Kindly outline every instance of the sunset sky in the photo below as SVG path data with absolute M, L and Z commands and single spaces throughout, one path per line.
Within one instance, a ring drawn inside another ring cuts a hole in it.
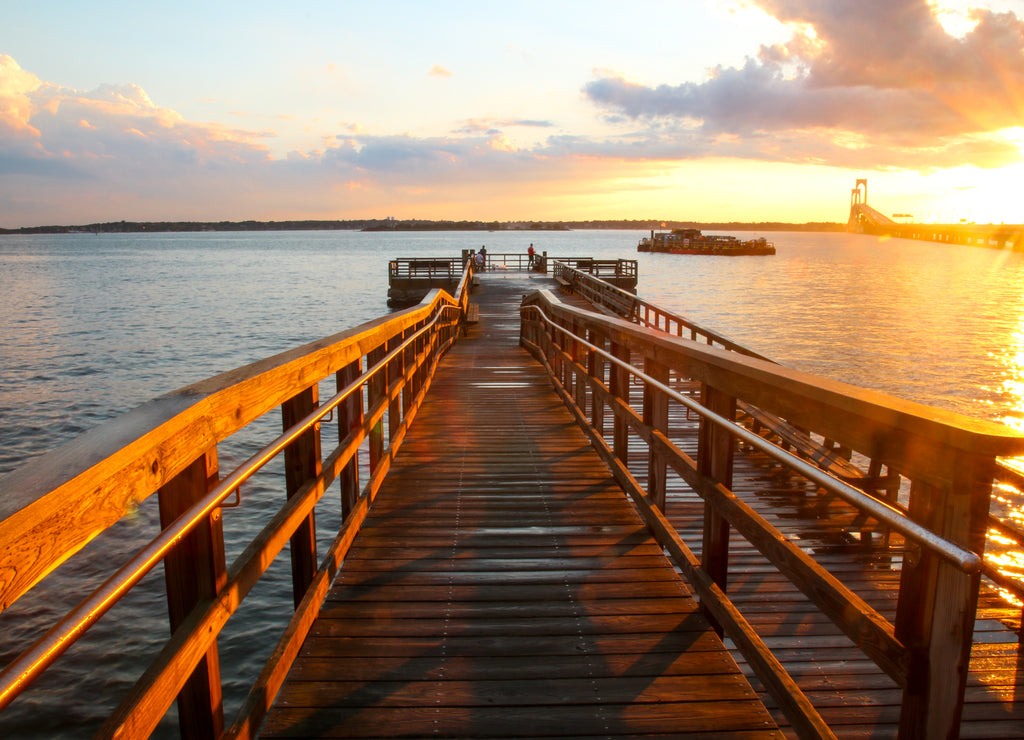
M 856 178 L 867 177 L 870 203 L 885 213 L 913 213 L 915 220 L 1024 223 L 1024 0 L 992 0 L 979 4 L 954 0 L 606 0 L 493 3 L 454 1 L 305 2 L 217 1 L 162 3 L 35 0 L 4 3 L 0 33 L 0 228 L 129 220 L 246 220 L 406 218 L 473 220 L 678 219 L 706 221 L 845 221 Z

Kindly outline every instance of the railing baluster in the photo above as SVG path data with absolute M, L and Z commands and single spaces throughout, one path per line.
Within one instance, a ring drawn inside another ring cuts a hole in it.
M 592 392 L 590 408 L 591 422 L 598 435 L 604 437 L 604 405 L 597 392 Z M 597 352 L 588 352 L 587 365 L 588 374 L 593 378 L 604 380 L 604 360 Z M 588 341 L 603 349 L 605 345 L 604 337 L 593 330 L 589 330 L 587 334 Z
M 933 553 L 910 545 L 903 561 L 894 635 L 907 647 L 910 663 L 900 714 L 899 737 L 956 737 L 959 731 L 980 581 L 980 573 L 967 574 Z M 946 539 L 978 553 L 984 553 L 988 511 L 995 468 L 994 459 L 951 453 L 955 459 L 947 460 L 949 475 L 945 484 L 917 479 L 912 483 L 909 510 L 910 517 Z
M 319 429 L 318 424 L 309 429 L 287 447 L 284 452 L 287 497 L 292 498 L 306 482 L 318 476 L 322 469 Z M 290 540 L 294 603 L 298 607 L 318 568 L 315 529 L 315 513 L 311 511 L 303 524 L 295 531 Z M 282 405 L 283 428 L 287 430 L 313 411 L 318 406 L 318 385 L 314 384 Z
M 337 418 L 339 441 L 344 439 L 352 432 L 362 426 L 364 417 L 362 404 L 363 392 L 359 390 L 353 394 L 337 408 Z M 358 450 L 352 457 L 339 474 L 339 481 L 341 492 L 342 516 L 345 517 L 354 507 L 359 494 Z M 336 374 L 336 387 L 340 390 L 355 381 L 361 374 L 361 358 L 340 369 Z
M 376 469 L 383 455 L 383 417 L 379 417 L 369 433 L 368 453 L 370 474 Z M 367 411 L 371 414 L 375 413 L 377 406 L 385 395 L 386 381 L 386 374 L 382 371 L 377 373 L 369 382 L 368 387 Z M 379 346 L 370 351 L 367 356 L 367 371 L 382 360 L 386 353 L 385 347 Z
M 403 387 L 401 395 L 401 410 L 402 418 L 406 418 L 414 400 L 416 387 L 414 370 L 413 376 Z M 410 367 L 414 366 L 416 355 L 416 342 L 413 342 L 403 351 L 401 359 L 402 375 L 403 379 Z M 414 325 L 406 330 L 403 335 L 403 340 L 412 336 L 418 329 L 420 325 Z
M 572 372 L 573 378 L 576 405 L 579 407 L 581 414 L 586 415 L 586 397 L 588 385 L 581 377 L 577 377 L 575 371 Z M 585 355 L 593 355 L 589 352 L 579 343 L 574 341 L 572 344 L 572 357 L 574 366 L 584 364 Z M 579 336 L 583 330 L 580 326 L 574 324 L 571 328 L 574 334 Z M 589 367 L 589 363 L 584 365 Z
M 728 489 L 732 489 L 735 439 L 729 432 L 701 418 L 699 427 L 697 464 L 699 473 L 708 477 Z M 728 576 L 729 542 L 729 524 L 719 510 L 705 502 L 702 550 L 702 568 L 722 590 L 726 591 Z M 730 419 L 735 417 L 736 399 L 706 384 L 702 384 L 702 403 L 713 412 Z M 721 626 L 707 613 L 717 632 L 721 633 Z
M 404 371 L 404 352 L 388 362 L 386 370 L 386 391 L 389 395 L 388 410 L 388 439 L 393 440 L 400 426 L 402 415 L 401 394 L 391 398 L 392 387 L 397 383 L 401 383 Z M 390 352 L 396 349 L 403 342 L 403 336 L 399 335 L 391 338 L 387 343 L 387 351 Z
M 628 467 L 628 436 L 629 428 L 625 419 L 620 414 L 614 414 L 613 425 L 613 451 L 616 458 Z M 612 394 L 628 406 L 630 401 L 630 377 L 627 370 L 617 364 L 610 368 L 609 388 Z M 625 362 L 629 362 L 630 354 L 628 346 L 617 344 L 613 341 L 610 346 L 610 353 L 614 357 Z
M 643 423 L 653 430 L 657 430 L 668 436 L 668 399 L 660 390 L 645 382 L 643 396 Z M 667 467 L 665 458 L 656 445 L 652 444 L 649 448 L 648 457 L 648 493 L 653 504 L 665 512 Z M 644 358 L 644 373 L 656 381 L 667 384 L 669 377 L 669 367 L 650 358 Z
M 172 634 L 199 602 L 214 597 L 226 580 L 225 554 L 221 512 L 219 508 L 213 511 L 205 521 L 183 539 L 164 560 L 169 614 Z M 218 651 L 215 643 L 201 660 L 180 692 L 177 700 L 181 738 L 218 738 L 224 726 Z M 166 527 L 215 487 L 218 481 L 218 464 L 216 446 L 212 448 L 158 490 L 161 527 Z

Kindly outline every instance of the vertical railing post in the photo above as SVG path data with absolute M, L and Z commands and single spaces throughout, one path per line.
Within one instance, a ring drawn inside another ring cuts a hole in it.
M 284 455 L 287 497 L 294 497 L 305 483 L 319 475 L 322 469 L 319 429 L 318 424 L 309 428 L 285 448 Z M 311 510 L 306 519 L 293 534 L 290 540 L 294 604 L 298 606 L 310 584 L 317 569 L 317 561 L 315 527 L 315 512 Z M 282 404 L 283 429 L 287 430 L 318 407 L 318 385 L 314 384 Z
M 628 407 L 630 403 L 630 372 L 615 363 L 610 369 L 609 386 L 611 394 L 622 401 Z M 625 420 L 619 415 L 615 413 L 613 423 L 613 441 L 612 446 L 615 457 L 624 465 L 628 466 L 628 426 Z M 627 346 L 611 342 L 610 347 L 610 354 L 620 360 L 628 363 L 630 359 L 630 352 Z
M 339 442 L 343 441 L 353 432 L 363 426 L 362 389 L 355 392 L 336 408 Z M 342 514 L 344 518 L 353 508 L 359 495 L 358 450 L 339 473 L 339 478 L 341 493 Z M 340 390 L 358 379 L 361 373 L 361 359 L 357 359 L 344 367 L 336 373 L 336 389 Z
M 648 453 L 648 476 L 647 491 L 652 503 L 663 512 L 665 511 L 667 490 L 667 462 L 665 456 L 655 444 L 651 444 Z M 650 429 L 660 431 L 667 436 L 668 430 L 668 398 L 665 393 L 651 384 L 645 382 L 643 394 L 643 423 Z M 668 384 L 669 373 L 668 367 L 650 358 L 644 358 L 644 373 L 651 378 L 665 384 Z
M 368 444 L 369 469 L 371 475 L 376 468 L 383 455 L 383 419 L 381 415 L 370 430 Z M 386 370 L 382 369 L 375 374 L 368 384 L 367 395 L 367 409 L 369 413 L 375 414 L 378 406 L 385 395 L 386 381 Z M 367 370 L 381 361 L 386 354 L 384 347 L 380 346 L 370 351 L 367 356 Z
M 213 598 L 226 581 L 226 571 L 221 509 L 217 508 L 177 545 L 164 561 L 171 632 L 175 631 L 199 601 Z M 224 725 L 218 650 L 215 642 L 200 661 L 177 697 L 180 732 L 182 738 L 220 738 Z M 166 527 L 215 487 L 218 481 L 217 447 L 213 447 L 158 490 L 161 527 Z
M 604 433 L 604 403 L 597 392 L 592 392 L 590 408 L 591 423 L 597 434 L 603 437 Z M 596 352 L 589 352 L 587 362 L 588 374 L 593 378 L 603 383 L 605 363 L 603 357 Z M 587 337 L 589 342 L 603 350 L 605 346 L 604 337 L 594 330 L 588 330 Z
M 570 341 L 566 333 L 557 330 L 554 335 L 554 339 L 555 347 L 560 350 L 554 358 L 557 363 L 554 368 L 563 387 L 567 393 L 571 393 L 571 384 L 569 381 L 570 373 L 567 367 L 568 363 L 563 355 L 568 353 L 570 349 Z
M 958 737 L 981 575 L 965 573 L 947 560 L 917 546 L 909 546 L 902 567 L 894 635 L 908 648 L 910 664 L 901 707 L 899 736 L 903 738 L 920 737 Z M 978 554 L 984 553 L 992 481 L 995 470 L 994 459 L 963 453 L 952 453 L 946 461 L 950 475 L 944 480 L 912 481 L 909 508 L 910 517 L 942 537 Z
M 709 478 L 717 484 L 731 489 L 733 484 L 733 467 L 735 447 L 735 439 L 727 430 L 702 418 L 699 426 L 697 465 L 699 473 Z M 729 547 L 729 522 L 709 503 L 705 503 L 702 551 L 702 568 L 724 592 L 727 586 Z M 734 397 L 706 384 L 702 384 L 702 403 L 711 411 L 730 420 L 735 418 L 736 401 Z M 722 629 L 715 620 L 710 620 L 720 634 Z
M 586 396 L 589 385 L 583 377 L 581 377 L 577 368 L 580 366 L 586 366 L 584 362 L 584 356 L 592 354 L 586 350 L 579 341 L 573 340 L 572 345 L 572 357 L 573 361 L 572 372 L 573 378 L 575 385 L 575 398 L 576 404 L 583 416 L 586 416 Z M 583 331 L 579 324 L 573 323 L 571 328 L 574 335 L 579 337 Z
M 412 376 L 402 389 L 401 398 L 401 410 L 402 418 L 406 418 L 412 406 L 415 395 L 416 385 L 416 374 L 414 369 Z M 416 342 L 411 342 L 402 354 L 402 377 L 408 376 L 410 367 L 414 367 L 416 348 Z M 402 335 L 404 340 L 408 340 L 418 329 L 421 324 L 417 324 L 407 329 Z
M 388 415 L 388 439 L 393 440 L 398 431 L 402 417 L 401 392 L 392 397 L 392 385 L 401 384 L 404 373 L 404 353 L 400 353 L 387 364 L 386 392 L 389 396 Z M 391 338 L 386 345 L 389 353 L 395 350 L 403 342 L 403 335 L 399 334 Z

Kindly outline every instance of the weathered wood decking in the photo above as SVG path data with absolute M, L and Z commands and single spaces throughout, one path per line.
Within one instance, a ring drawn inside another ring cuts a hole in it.
M 261 732 L 266 737 L 526 737 L 689 736 L 766 737 L 779 735 L 769 715 L 702 616 L 683 581 L 651 539 L 642 522 L 557 397 L 543 371 L 518 344 L 520 295 L 551 284 L 542 277 L 488 274 L 474 299 L 480 303 L 480 323 L 449 353 L 319 616 Z

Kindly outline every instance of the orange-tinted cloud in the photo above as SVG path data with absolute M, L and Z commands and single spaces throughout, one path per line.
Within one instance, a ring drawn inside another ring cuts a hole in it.
M 764 47 L 742 67 L 715 68 L 709 80 L 652 87 L 605 75 L 583 88 L 591 100 L 627 120 L 648 122 L 650 138 L 675 138 L 704 150 L 760 158 L 861 166 L 934 167 L 970 164 L 987 167 L 1021 159 L 1018 149 L 989 135 L 1024 122 L 1024 21 L 1012 13 L 997 14 L 985 9 L 972 11 L 977 25 L 962 38 L 947 34 L 925 0 L 757 0 L 759 6 L 796 30 L 788 43 Z M 723 135 L 739 137 L 723 147 L 717 143 Z M 836 143 L 843 138 L 856 142 L 852 147 Z
M 30 123 L 33 108 L 31 96 L 42 84 L 38 77 L 21 69 L 15 60 L 8 55 L 0 55 L 0 136 L 38 136 L 38 132 Z

